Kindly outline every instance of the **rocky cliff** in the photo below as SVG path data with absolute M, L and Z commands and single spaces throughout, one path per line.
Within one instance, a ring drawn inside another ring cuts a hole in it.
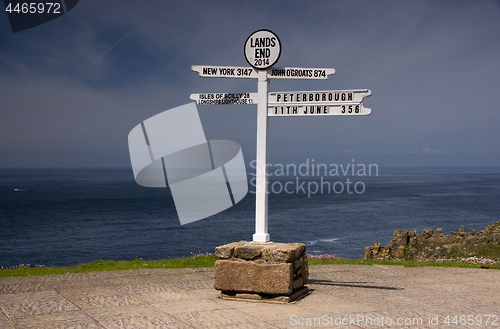
M 417 233 L 416 229 L 410 231 L 397 229 L 393 234 L 393 238 L 388 245 L 382 247 L 380 243 L 374 243 L 374 245 L 365 248 L 365 259 L 392 259 L 415 260 L 432 260 L 470 257 L 474 256 L 487 258 L 500 261 L 500 222 L 496 222 L 495 224 L 486 226 L 484 230 L 477 232 L 473 230 L 467 233 L 465 226 L 460 226 L 458 232 L 452 232 L 448 235 L 443 235 L 442 231 L 439 227 L 435 233 L 431 228 L 423 229 L 421 234 Z

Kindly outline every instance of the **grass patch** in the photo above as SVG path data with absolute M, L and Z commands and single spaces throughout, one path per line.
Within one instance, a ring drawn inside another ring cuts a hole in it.
M 82 273 L 102 271 L 130 270 L 145 269 L 172 268 L 194 268 L 213 267 L 218 257 L 204 255 L 185 258 L 171 259 L 151 261 L 147 261 L 140 259 L 135 259 L 128 261 L 99 260 L 89 263 L 78 264 L 70 267 L 33 267 L 10 269 L 4 269 L 0 270 L 0 278 L 10 277 L 33 276 L 51 275 L 75 273 Z
M 494 244 L 492 245 L 477 247 L 476 251 L 476 255 L 479 257 L 488 257 L 495 260 L 500 261 L 500 244 Z
M 330 259 L 308 259 L 308 265 L 327 265 L 331 264 L 344 265 L 392 265 L 408 267 L 450 267 L 473 268 L 480 268 L 485 265 L 475 264 L 473 264 L 460 261 L 444 261 L 440 262 L 428 261 L 415 261 L 393 260 L 371 260 L 349 259 Z M 500 269 L 500 264 L 496 264 L 494 265 L 486 265 L 489 269 Z
M 145 261 L 141 259 L 135 259 L 128 261 L 124 261 L 100 260 L 89 263 L 80 264 L 69 267 L 32 267 L 0 270 L 0 278 L 12 277 L 35 276 L 93 272 L 104 271 L 150 269 L 173 268 L 198 268 L 213 267 L 215 262 L 219 258 L 215 256 L 202 255 L 193 257 L 161 260 L 153 261 Z M 474 268 L 481 268 L 480 264 L 473 264 L 457 261 L 430 262 L 420 261 L 384 260 L 337 259 L 332 258 L 324 259 L 317 259 L 311 258 L 307 261 L 309 265 L 326 265 L 330 264 L 345 265 L 392 265 L 408 267 L 451 267 Z M 500 264 L 488 265 L 490 269 L 500 269 Z

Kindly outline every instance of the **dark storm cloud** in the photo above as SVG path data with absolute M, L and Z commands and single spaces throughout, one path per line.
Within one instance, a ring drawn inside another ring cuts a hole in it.
M 498 123 L 500 119 L 496 97 L 500 67 L 500 7 L 493 1 L 316 1 L 312 3 L 299 1 L 249 2 L 219 1 L 150 1 L 144 2 L 84 1 L 63 17 L 35 28 L 14 34 L 10 30 L 6 15 L 0 18 L 0 85 L 1 91 L 0 166 L 77 165 L 101 166 L 105 165 L 128 166 L 127 133 L 139 122 L 157 113 L 190 102 L 189 94 L 203 92 L 255 92 L 257 83 L 249 79 L 205 79 L 190 70 L 192 64 L 247 66 L 243 53 L 243 43 L 250 33 L 261 28 L 272 29 L 280 38 L 284 49 L 277 66 L 314 67 L 334 67 L 338 72 L 325 81 L 271 81 L 271 91 L 351 89 L 370 88 L 374 94 L 363 102 L 373 110 L 371 117 L 270 118 L 270 153 L 277 162 L 280 154 L 316 154 L 377 157 L 386 154 L 414 154 L 424 156 L 455 154 L 492 154 L 497 156 L 483 164 L 498 163 Z M 241 144 L 248 162 L 255 152 L 256 106 L 198 106 L 207 138 L 235 140 Z

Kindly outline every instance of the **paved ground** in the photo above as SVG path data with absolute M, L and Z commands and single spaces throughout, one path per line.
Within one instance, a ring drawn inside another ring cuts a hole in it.
M 481 328 L 500 328 L 500 270 L 442 268 L 407 268 L 396 266 L 375 266 L 329 265 L 310 267 L 310 288 L 316 289 L 310 295 L 294 304 L 268 304 L 222 300 L 217 298 L 218 292 L 213 289 L 213 269 L 174 269 L 107 272 L 50 276 L 0 279 L 0 328 L 221 328 L 329 328 L 333 327 L 368 328 L 479 328 L 478 323 L 482 319 Z M 444 323 L 448 314 L 450 322 L 457 315 L 457 325 Z M 438 321 L 438 325 L 429 325 L 429 318 Z M 392 326 L 387 325 L 390 319 Z

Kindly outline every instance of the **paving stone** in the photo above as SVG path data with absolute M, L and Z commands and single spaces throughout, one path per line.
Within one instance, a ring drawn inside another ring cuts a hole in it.
M 46 276 L 31 276 L 27 277 L 12 277 L 4 278 L 0 279 L 0 284 L 4 285 L 22 283 L 27 283 L 31 282 L 33 283 L 38 282 L 40 283 L 45 281 Z
M 181 281 L 175 284 L 175 287 L 182 290 L 192 290 L 208 288 L 214 288 L 213 277 L 209 277 L 211 278 L 207 280 L 197 280 L 185 281 Z
M 198 297 L 199 298 L 206 300 L 211 300 L 217 298 L 220 294 L 220 292 L 211 287 L 212 288 L 198 289 L 190 290 L 189 293 L 194 295 Z
M 87 310 L 87 313 L 105 327 L 108 328 L 189 328 L 189 326 L 181 321 L 149 305 L 143 304 L 138 305 L 132 305 L 121 307 L 116 307 L 96 309 Z
M 120 307 L 116 307 L 100 308 L 90 309 L 85 311 L 88 315 L 97 320 L 123 316 L 139 317 L 148 316 L 162 316 L 166 314 L 162 312 L 147 304 L 138 304 L 136 305 L 128 305 Z
M 101 323 L 104 327 L 109 329 L 120 328 L 157 329 L 163 329 L 167 328 L 172 329 L 191 329 L 191 326 L 178 320 L 171 316 L 167 315 L 165 316 L 146 316 L 133 318 L 127 316 L 114 319 L 107 319 L 102 321 Z
M 281 304 L 248 303 L 250 304 L 246 307 L 242 308 L 238 311 L 257 318 L 263 321 L 268 322 L 275 322 L 280 321 L 284 323 L 289 323 L 290 317 L 291 315 L 295 315 L 298 317 L 304 317 L 321 316 L 325 313 L 320 313 L 309 309 L 305 309 L 297 304 L 285 305 Z
M 110 307 L 116 307 L 141 303 L 141 301 L 131 296 L 124 293 L 120 290 L 114 287 L 98 287 L 100 288 L 78 289 L 68 289 L 57 291 L 63 296 L 74 303 L 82 309 Z
M 41 291 L 52 290 L 52 287 L 43 282 L 20 282 L 16 283 L 0 285 L 0 294 L 13 294 L 29 292 L 36 292 Z
M 85 281 L 91 279 L 95 279 L 96 275 L 92 272 L 90 273 L 72 273 L 57 275 L 51 275 L 43 277 L 43 281 L 46 282 L 50 283 L 59 282 L 80 282 Z
M 57 290 L 65 289 L 84 288 L 103 287 L 109 284 L 107 282 L 99 278 L 88 276 L 82 276 L 80 277 L 74 277 L 76 278 L 66 277 L 61 280 L 57 280 L 53 279 L 45 282 L 50 288 Z
M 170 291 L 180 291 L 181 289 L 176 286 L 167 284 L 157 283 L 146 283 L 144 284 L 133 284 L 129 285 L 117 286 L 117 287 L 126 293 L 131 294 L 139 294 L 155 292 Z
M 71 312 L 64 312 L 49 314 L 36 315 L 32 316 L 14 317 L 13 321 L 16 328 L 31 329 L 83 329 L 103 329 L 104 327 L 82 311 L 73 311 Z
M 0 328 L 13 328 L 12 324 L 11 323 L 2 309 L 0 307 Z
M 120 286 L 116 286 L 123 291 L 130 294 L 140 294 L 154 292 L 169 291 L 192 290 L 207 288 L 213 288 L 213 279 L 208 279 L 204 280 L 186 281 L 181 281 L 174 283 L 154 283 L 136 284 Z
M 166 313 L 174 316 L 178 313 L 190 313 L 195 312 L 216 310 L 232 308 L 228 305 L 226 305 L 215 300 L 197 300 L 183 303 L 179 303 L 178 301 L 170 301 L 158 303 L 152 303 L 151 305 L 156 308 Z
M 50 313 L 70 311 L 79 309 L 72 303 L 64 298 L 55 291 L 42 291 L 40 292 L 31 293 L 8 294 L 0 295 L 0 306 L 9 317 L 28 315 L 46 314 Z
M 407 268 L 395 266 L 324 265 L 310 267 L 308 287 L 314 289 L 311 294 L 293 304 L 268 304 L 217 299 L 220 293 L 213 288 L 214 269 L 163 269 L 144 271 L 119 271 L 120 273 L 96 273 L 92 275 L 66 275 L 35 278 L 14 278 L 0 279 L 0 285 L 5 293 L 0 293 L 0 329 L 12 327 L 10 319 L 16 328 L 214 328 L 343 328 L 347 326 L 293 326 L 290 322 L 290 316 L 313 318 L 326 315 L 335 318 L 360 315 L 372 317 L 418 317 L 425 318 L 439 316 L 442 321 L 448 315 L 470 315 L 498 314 L 500 303 L 500 282 L 498 270 L 486 270 L 459 268 Z M 382 328 L 364 324 L 350 328 Z M 392 325 L 386 328 L 406 328 Z M 103 285 L 92 286 L 92 281 Z M 114 279 L 119 279 L 120 284 L 113 283 Z M 57 291 L 52 289 L 55 284 Z
M 100 308 L 115 307 L 119 307 L 129 305 L 133 305 L 141 302 L 131 296 L 127 295 L 116 295 L 114 296 L 90 296 L 79 298 L 76 303 L 80 308 L 84 309 Z
M 113 285 L 117 286 L 124 285 L 143 284 L 150 283 L 163 283 L 168 282 L 173 280 L 171 279 L 163 279 L 157 275 L 138 275 L 134 276 L 121 276 L 111 277 L 102 281 L 107 285 Z
M 156 269 L 149 269 L 133 270 L 113 271 L 93 272 L 96 278 L 100 278 L 105 280 L 109 279 L 125 277 L 141 277 L 145 275 L 153 276 L 158 275 L 168 276 L 169 275 L 181 276 L 187 273 L 193 273 L 196 269 L 187 268 L 171 269 L 161 268 Z
M 272 326 L 252 316 L 246 315 L 246 314 L 229 309 L 229 310 L 223 309 L 225 310 L 215 310 L 198 312 L 184 313 L 176 314 L 176 317 L 180 320 L 191 325 L 195 328 L 208 328 L 212 329 L 227 328 L 235 328 L 242 329 L 246 328 L 250 329 L 267 328 L 273 328 Z
M 186 301 L 186 302 L 190 301 L 195 303 L 199 298 L 193 295 L 186 291 L 163 291 L 161 292 L 156 292 L 140 294 L 135 294 L 134 297 L 143 302 L 151 304 L 153 303 L 157 303 L 175 301 L 179 302 L 180 301 Z
M 118 288 L 113 286 L 107 285 L 108 286 L 88 287 L 84 287 L 64 289 L 58 289 L 57 292 L 65 297 L 70 299 L 75 296 L 96 295 L 104 295 L 109 296 L 122 294 L 123 292 Z

